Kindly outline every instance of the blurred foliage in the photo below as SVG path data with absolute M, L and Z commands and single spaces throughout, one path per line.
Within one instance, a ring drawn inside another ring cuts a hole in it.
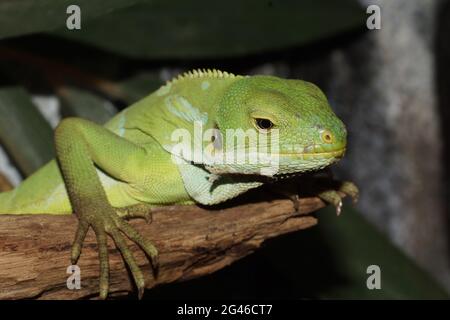
M 14 1 L 9 0 L 5 1 L 0 1 L 0 39 L 22 35 L 52 30 L 66 25 L 67 16 L 66 11 L 68 6 L 75 4 L 82 8 L 82 21 L 86 21 L 110 13 L 115 10 L 130 6 L 139 2 L 139 0 L 110 0 L 106 1 L 92 0 L 38 0 L 18 0 Z
M 243 1 L 239 0 L 217 1 L 206 0 L 188 1 L 175 1 L 153 0 L 113 12 L 89 23 L 85 26 L 90 32 L 74 32 L 64 29 L 55 34 L 125 55 L 140 58 L 166 58 L 222 57 L 255 53 L 271 50 L 281 49 L 291 46 L 298 46 L 312 41 L 316 41 L 362 25 L 365 16 L 354 0 L 302 0 L 272 0 L 268 1 L 254 0 Z
M 363 27 L 365 23 L 365 13 L 354 0 L 283 0 L 215 1 L 111 0 L 107 2 L 96 0 L 60 1 L 44 0 L 0 1 L 0 39 L 9 39 L 0 43 L 0 141 L 25 178 L 54 156 L 52 132 L 47 122 L 31 101 L 28 91 L 56 95 L 61 103 L 61 115 L 83 117 L 102 124 L 118 111 L 153 91 L 163 82 L 160 75 L 161 67 L 170 65 L 183 69 L 202 63 L 196 67 L 215 67 L 219 59 L 239 58 L 242 66 L 259 54 L 308 46 Z M 339 220 L 328 211 L 320 213 L 320 225 L 309 230 L 285 236 L 270 242 L 257 253 L 214 275 L 188 282 L 154 289 L 147 293 L 147 298 L 192 297 L 353 298 L 447 298 L 446 294 L 426 274 L 353 210 L 348 209 Z M 70 32 L 64 28 L 67 16 L 66 9 L 69 4 L 79 4 L 82 14 L 82 30 Z M 366 267 L 371 264 L 381 265 L 382 273 L 382 290 L 366 290 Z M 228 60 L 230 66 L 238 60 Z
M 163 84 L 163 83 L 157 74 L 149 72 L 144 73 L 139 73 L 132 77 L 122 81 L 118 85 L 119 89 L 123 94 L 123 99 L 126 103 L 131 104 L 146 96 L 155 90 Z
M 15 36 L 45 31 L 125 55 L 143 58 L 162 58 L 213 57 L 255 53 L 265 50 L 281 49 L 293 45 L 299 45 L 326 37 L 361 25 L 365 16 L 354 0 L 337 0 L 270 0 L 266 1 L 256 0 L 242 1 L 238 0 L 220 1 L 202 0 L 190 1 L 140 0 L 111 0 L 107 2 L 96 0 L 58 0 L 20 0 L 0 2 L 0 39 Z M 81 9 L 82 19 L 82 32 L 65 29 L 67 5 L 77 4 Z M 60 31 L 52 31 L 58 27 Z
M 8 87 L 4 88 L 0 88 L 0 142 L 4 146 L 23 173 L 28 176 L 44 164 L 54 157 L 53 140 L 53 133 L 51 127 L 41 114 L 31 102 L 31 98 L 23 88 L 15 87 Z
M 59 94 L 61 102 L 61 113 L 63 117 L 78 117 L 90 120 L 99 124 L 104 124 L 117 113 L 117 108 L 107 100 L 87 91 L 75 88 L 65 88 L 60 90 Z

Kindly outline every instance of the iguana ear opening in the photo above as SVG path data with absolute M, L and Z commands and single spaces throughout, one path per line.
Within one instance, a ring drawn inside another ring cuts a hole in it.
M 214 124 L 213 130 L 213 134 L 211 138 L 211 142 L 213 143 L 214 149 L 218 150 L 222 150 L 223 146 L 223 139 L 222 134 L 216 122 Z

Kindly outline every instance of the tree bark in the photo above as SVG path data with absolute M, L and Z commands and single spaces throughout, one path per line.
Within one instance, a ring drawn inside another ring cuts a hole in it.
M 139 219 L 129 222 L 143 235 L 155 243 L 160 253 L 160 266 L 156 279 L 153 275 L 151 267 L 147 258 L 138 247 L 129 241 L 133 252 L 146 277 L 146 287 L 151 288 L 156 285 L 195 278 L 212 273 L 253 252 L 266 240 L 287 233 L 307 228 L 317 224 L 317 219 L 308 214 L 326 205 L 320 199 L 312 197 L 300 199 L 300 215 L 294 213 L 292 201 L 274 199 L 209 210 L 195 206 L 174 206 L 153 210 L 151 224 Z M 95 298 L 98 294 L 99 267 L 95 237 L 91 229 L 87 235 L 82 254 L 78 265 L 81 271 L 81 290 L 69 290 L 66 285 L 67 278 L 71 275 L 66 271 L 70 264 L 70 250 L 77 223 L 75 216 L 25 215 L 1 215 L 0 220 L 0 299 L 66 299 Z M 110 254 L 110 296 L 127 294 L 135 289 L 120 255 L 109 238 Z

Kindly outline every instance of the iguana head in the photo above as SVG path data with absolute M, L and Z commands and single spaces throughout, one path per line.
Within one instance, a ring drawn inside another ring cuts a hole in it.
M 346 146 L 346 130 L 344 124 L 333 112 L 323 92 L 314 84 L 300 80 L 288 80 L 270 76 L 253 76 L 238 79 L 229 87 L 222 100 L 217 112 L 217 126 L 221 133 L 221 140 L 214 143 L 230 152 L 230 146 L 236 145 L 237 138 L 226 132 L 248 132 L 252 130 L 258 134 L 258 140 L 247 138 L 243 147 L 234 146 L 232 152 L 249 152 L 257 150 L 257 154 L 266 149 L 270 157 L 275 160 L 276 174 L 287 174 L 321 169 L 337 161 L 343 156 Z M 218 173 L 258 173 L 257 171 L 268 167 L 268 163 L 229 163 L 225 162 L 221 165 L 208 166 L 210 171 Z M 278 144 L 275 138 L 278 134 Z M 273 175 L 269 170 L 268 175 Z

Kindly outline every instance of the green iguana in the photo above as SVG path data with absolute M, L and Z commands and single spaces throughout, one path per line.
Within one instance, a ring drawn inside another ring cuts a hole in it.
M 139 245 L 150 258 L 154 269 L 158 266 L 158 252 L 154 245 L 145 239 L 125 221 L 130 217 L 146 217 L 151 208 L 176 204 L 191 205 L 198 203 L 205 205 L 217 204 L 237 196 L 268 181 L 287 175 L 319 170 L 329 166 L 342 157 L 346 148 L 346 128 L 332 111 L 325 96 L 317 86 L 301 80 L 288 80 L 270 76 L 239 76 L 216 70 L 202 70 L 188 72 L 168 82 L 153 93 L 122 111 L 103 126 L 78 118 L 65 118 L 55 130 L 56 158 L 28 178 L 14 190 L 0 194 L 0 214 L 67 214 L 76 213 L 79 223 L 71 253 L 72 264 L 77 263 L 88 228 L 92 227 L 96 235 L 100 262 L 100 298 L 107 298 L 109 282 L 109 263 L 106 237 L 111 236 L 129 267 L 141 297 L 145 286 L 143 275 L 125 241 L 127 237 Z M 340 208 L 341 198 L 337 191 L 330 190 L 319 195 Z M 351 183 L 343 183 L 342 191 L 356 198 L 358 189 Z M 239 132 L 246 134 L 240 145 L 236 143 Z

